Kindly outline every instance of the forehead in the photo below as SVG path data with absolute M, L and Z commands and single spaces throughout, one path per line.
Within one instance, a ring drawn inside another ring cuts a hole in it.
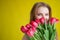
M 49 13 L 49 9 L 46 7 L 39 7 L 38 9 L 38 13 Z

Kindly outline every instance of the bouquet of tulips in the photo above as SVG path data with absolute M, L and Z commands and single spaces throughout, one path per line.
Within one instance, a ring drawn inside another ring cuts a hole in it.
M 25 26 L 22 26 L 21 29 L 22 32 L 25 33 L 25 34 L 29 40 L 55 40 L 56 36 L 56 27 L 54 26 L 57 21 L 60 21 L 58 19 L 54 18 L 50 18 L 50 19 L 47 23 L 47 20 L 46 22 L 44 18 L 39 18 L 41 19 L 35 19 L 35 21 L 31 21 L 30 23 Z

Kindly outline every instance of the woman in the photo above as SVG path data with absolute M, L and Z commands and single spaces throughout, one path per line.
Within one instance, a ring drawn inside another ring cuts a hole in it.
M 50 17 L 51 19 L 52 14 L 51 13 L 51 9 L 49 5 L 45 3 L 41 2 L 37 2 L 39 3 L 36 3 L 33 7 L 31 11 L 30 18 L 30 22 L 36 20 L 34 19 L 39 19 L 43 17 L 44 17 L 46 21 L 49 21 Z M 29 39 L 25 36 L 27 35 L 24 35 L 23 40 L 27 40 Z M 57 36 L 56 39 L 57 40 Z

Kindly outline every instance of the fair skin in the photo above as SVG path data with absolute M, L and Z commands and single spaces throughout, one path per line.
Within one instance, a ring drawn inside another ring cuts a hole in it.
M 47 20 L 48 22 L 49 18 L 49 9 L 47 7 L 41 6 L 43 7 L 39 7 L 37 13 L 35 13 L 35 17 L 36 19 L 40 19 L 40 18 L 44 17 L 46 21 Z
M 43 7 L 39 7 L 37 13 L 35 13 L 35 17 L 36 19 L 40 19 L 40 18 L 44 17 L 47 22 L 49 19 L 49 9 L 47 7 L 41 6 Z M 26 37 L 26 36 L 25 34 L 22 40 L 28 40 Z

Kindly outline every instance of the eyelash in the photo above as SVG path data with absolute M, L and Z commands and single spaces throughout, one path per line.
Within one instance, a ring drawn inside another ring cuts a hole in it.
M 39 16 L 43 14 L 37 14 Z
M 37 14 L 39 16 L 43 14 Z M 44 14 L 47 16 L 48 16 L 48 14 Z
M 44 14 L 47 16 L 48 16 L 48 14 Z

